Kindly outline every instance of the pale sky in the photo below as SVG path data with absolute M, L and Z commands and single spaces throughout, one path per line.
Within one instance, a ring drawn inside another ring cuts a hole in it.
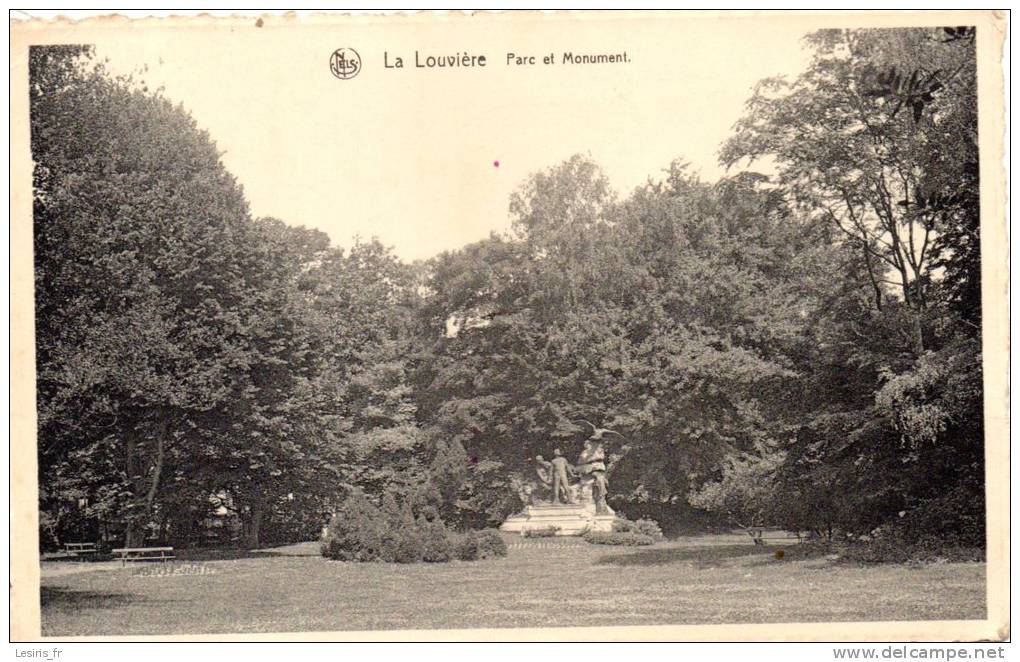
M 238 24 L 200 33 L 182 29 L 94 32 L 97 52 L 117 72 L 148 65 L 145 80 L 188 109 L 224 152 L 224 163 L 244 187 L 254 216 L 269 216 L 326 231 L 336 245 L 349 246 L 354 236 L 377 237 L 405 260 L 425 258 L 509 228 L 508 196 L 530 173 L 552 166 L 577 153 L 591 153 L 621 195 L 662 172 L 673 158 L 685 159 L 707 180 L 723 174 L 715 157 L 758 79 L 781 74 L 796 75 L 807 63 L 801 40 L 808 27 L 791 20 L 709 19 L 661 16 L 627 20 L 552 18 L 525 20 L 462 20 L 445 23 L 362 24 L 307 27 Z M 415 50 L 424 56 L 467 53 L 487 57 L 485 68 L 419 69 L 414 66 Z M 329 72 L 330 54 L 339 47 L 354 47 L 362 58 L 362 70 L 355 78 L 340 81 Z M 628 63 L 582 65 L 561 63 L 562 53 L 627 53 Z M 537 56 L 535 66 L 506 66 L 507 52 Z M 405 69 L 384 69 L 384 52 L 404 58 Z M 555 53 L 554 65 L 541 64 L 542 56 Z

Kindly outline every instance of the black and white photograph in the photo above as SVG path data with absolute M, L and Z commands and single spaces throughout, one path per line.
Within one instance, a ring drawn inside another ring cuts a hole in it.
M 275 636 L 476 639 L 948 640 L 997 642 L 1009 637 L 1007 258 L 1001 49 L 1007 26 L 1003 12 L 831 12 L 280 14 L 162 18 L 11 19 L 12 640 L 138 637 Z

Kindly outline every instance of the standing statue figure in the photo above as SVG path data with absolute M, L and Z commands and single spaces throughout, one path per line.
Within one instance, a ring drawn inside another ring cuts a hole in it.
M 608 490 L 606 456 L 602 440 L 606 434 L 622 436 L 619 432 L 608 428 L 600 428 L 586 420 L 580 418 L 577 422 L 584 423 L 592 428 L 592 432 L 584 447 L 578 462 L 582 474 L 592 480 L 593 501 L 595 501 L 597 514 L 608 514 L 609 510 L 606 501 Z
M 606 501 L 608 490 L 608 482 L 606 476 L 605 452 L 600 438 L 594 435 L 585 442 L 584 448 L 578 460 L 579 469 L 581 474 L 592 479 L 592 490 L 597 514 L 608 514 L 608 506 Z
M 561 449 L 557 448 L 553 452 L 554 456 L 551 462 L 552 472 L 552 483 L 553 503 L 560 503 L 561 495 L 565 503 L 574 503 L 571 494 L 569 480 L 569 476 L 576 476 L 574 469 L 562 454 Z
M 543 497 L 552 490 L 553 468 L 552 463 L 544 459 L 543 455 L 536 455 L 535 459 L 536 465 L 536 472 L 540 481 L 541 489 L 541 496 Z M 538 493 L 533 493 L 531 502 L 536 505 L 540 504 L 544 499 L 540 497 Z

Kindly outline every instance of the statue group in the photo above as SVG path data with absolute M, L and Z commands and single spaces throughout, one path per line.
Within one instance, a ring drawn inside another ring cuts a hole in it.
M 536 456 L 536 471 L 542 486 L 551 497 L 551 504 L 565 504 L 594 503 L 597 514 L 605 514 L 609 512 L 606 500 L 608 484 L 606 476 L 606 454 L 601 440 L 594 436 L 587 440 L 576 464 L 571 464 L 562 454 L 560 448 L 554 449 L 552 460 L 547 460 L 541 455 Z M 537 505 L 542 503 L 541 494 L 533 493 L 532 500 Z M 576 479 L 576 483 L 571 483 L 571 479 Z
M 526 535 L 530 531 L 553 531 L 556 536 L 577 536 L 592 532 L 612 532 L 615 514 L 607 503 L 608 489 L 607 473 L 612 463 L 607 461 L 607 454 L 603 441 L 604 434 L 621 434 L 605 428 L 599 428 L 587 421 L 582 421 L 593 429 L 575 463 L 571 463 L 559 448 L 554 450 L 550 460 L 538 454 L 534 459 L 538 481 L 516 476 L 515 488 L 526 505 L 522 511 L 507 518 L 500 527 L 501 531 Z

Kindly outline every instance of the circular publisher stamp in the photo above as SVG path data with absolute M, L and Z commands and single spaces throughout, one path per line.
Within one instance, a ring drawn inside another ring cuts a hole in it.
M 330 60 L 330 69 L 334 76 L 343 80 L 350 79 L 356 76 L 360 71 L 362 67 L 360 55 L 353 49 L 344 47 L 336 50 L 332 53 Z

